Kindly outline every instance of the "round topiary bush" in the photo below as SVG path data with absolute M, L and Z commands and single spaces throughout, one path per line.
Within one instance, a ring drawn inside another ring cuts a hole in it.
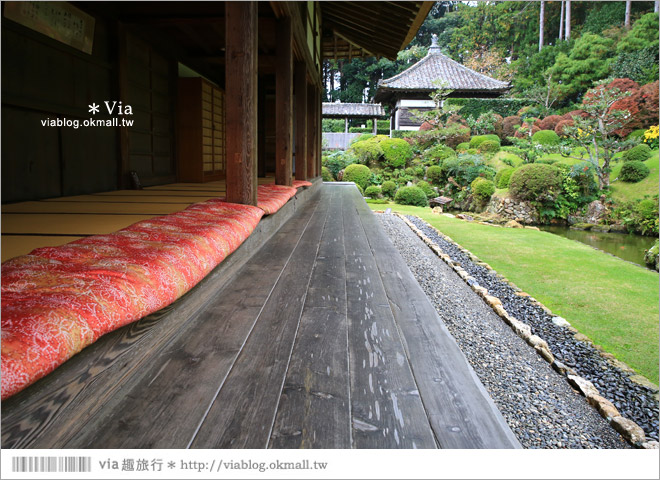
M 648 167 L 644 163 L 640 161 L 628 161 L 623 164 L 620 172 L 619 177 L 622 181 L 631 183 L 635 183 L 641 181 L 649 175 L 650 171 Z
M 393 168 L 400 168 L 405 166 L 407 162 L 411 160 L 413 156 L 413 153 L 411 145 L 403 139 L 395 138 L 391 138 L 380 141 L 380 146 L 382 150 L 385 164 Z
M 442 180 L 442 168 L 439 166 L 430 166 L 426 171 L 426 177 L 431 184 L 439 185 Z
M 349 143 L 352 145 L 356 143 L 368 140 L 375 137 L 375 134 L 364 133 L 354 139 Z
M 560 138 L 554 130 L 541 130 L 533 134 L 532 139 L 532 143 L 544 146 L 554 146 L 559 144 Z
M 381 186 L 381 193 L 385 196 L 390 197 L 388 198 L 393 198 L 396 192 L 397 188 L 397 187 L 394 181 L 389 180 L 384 182 L 383 182 Z
M 500 138 L 496 135 L 492 134 L 485 135 L 478 135 L 474 136 L 470 139 L 469 146 L 471 148 L 478 148 L 483 142 L 487 141 L 491 141 L 496 142 L 499 146 L 500 142 Z
M 423 158 L 426 163 L 433 163 L 437 164 L 441 163 L 444 159 L 449 158 L 455 158 L 457 155 L 455 151 L 449 147 L 444 145 L 437 145 L 426 150 L 422 154 Z
M 481 143 L 478 148 L 478 152 L 485 153 L 496 153 L 501 149 L 499 141 L 487 140 Z
M 330 182 L 334 181 L 334 179 L 331 172 L 330 171 L 327 167 L 323 166 L 322 169 L 322 180 L 325 182 Z
M 642 162 L 648 159 L 651 155 L 651 151 L 650 147 L 646 144 L 642 143 L 637 145 L 629 150 L 625 151 L 622 156 L 623 162 L 637 161 Z
M 516 115 L 517 116 L 512 116 L 504 117 L 502 121 L 502 138 L 506 140 L 506 137 L 513 137 L 516 131 L 516 127 L 520 126 L 522 123 L 521 117 Z
M 360 185 L 356 184 L 356 186 L 362 196 L 364 196 L 364 190 Z
M 422 189 L 416 186 L 408 186 L 399 188 L 395 196 L 395 203 L 403 205 L 423 206 L 428 206 L 428 201 L 427 196 Z
M 459 143 L 456 147 L 456 152 L 464 152 L 468 150 L 470 148 L 469 143 L 470 142 L 462 142 L 464 143 Z
M 529 136 L 529 125 L 525 124 L 524 124 L 515 132 L 514 137 L 518 138 L 522 138 L 526 136 Z M 531 128 L 532 135 L 540 130 L 536 125 L 532 125 Z
M 539 121 L 535 124 L 542 130 L 550 130 L 554 131 L 554 129 L 559 121 L 563 119 L 561 115 L 550 115 Z
M 354 153 L 357 158 L 359 163 L 366 165 L 370 165 L 377 161 L 383 154 L 380 142 L 373 136 L 366 140 L 357 142 L 352 145 L 349 150 Z
M 497 172 L 495 179 L 495 183 L 497 188 L 501 189 L 505 189 L 509 187 L 510 178 L 516 168 L 510 167 L 506 167 Z
M 495 186 L 493 182 L 482 177 L 477 177 L 471 184 L 471 189 L 473 197 L 481 204 L 488 202 L 495 191 Z
M 627 138 L 630 139 L 638 138 L 643 139 L 646 130 L 644 129 L 637 129 L 635 130 L 634 130 L 629 134 Z
M 574 121 L 570 119 L 564 119 L 557 123 L 556 127 L 555 128 L 555 132 L 558 136 L 563 137 L 567 136 L 566 135 L 565 131 L 564 133 L 564 128 L 566 127 L 570 127 L 574 126 Z
M 423 190 L 427 197 L 428 198 L 433 198 L 437 196 L 437 194 L 435 191 L 428 182 L 422 180 L 422 181 L 417 182 L 416 186 L 421 189 Z
M 515 170 L 511 176 L 509 184 L 509 190 L 512 195 L 521 200 L 537 200 L 541 199 L 552 198 L 561 191 L 562 181 L 561 171 L 555 166 L 544 164 L 533 163 L 524 165 Z
M 381 187 L 379 186 L 374 185 L 367 187 L 364 192 L 365 196 L 369 197 L 373 199 L 380 198 L 381 196 Z
M 367 186 L 371 175 L 371 171 L 366 165 L 356 164 L 352 164 L 347 166 L 345 170 L 344 169 L 343 181 L 351 182 L 355 182 L 363 191 Z

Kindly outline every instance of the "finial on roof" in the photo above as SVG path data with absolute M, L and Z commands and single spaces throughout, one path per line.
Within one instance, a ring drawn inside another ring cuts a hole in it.
M 440 53 L 440 48 L 437 43 L 438 39 L 438 38 L 437 34 L 433 33 L 431 37 L 432 41 L 431 46 L 429 49 L 429 54 L 434 53 Z

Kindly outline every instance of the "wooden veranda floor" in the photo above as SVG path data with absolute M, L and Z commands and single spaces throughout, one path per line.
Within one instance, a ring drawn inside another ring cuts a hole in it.
M 354 186 L 326 184 L 269 239 L 202 308 L 177 307 L 106 336 L 42 380 L 2 404 L 2 447 L 67 448 L 514 448 L 520 446 L 413 277 Z M 149 330 L 158 330 L 158 335 L 144 335 Z

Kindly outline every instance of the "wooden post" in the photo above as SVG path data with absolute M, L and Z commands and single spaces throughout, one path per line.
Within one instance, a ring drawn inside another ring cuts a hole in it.
M 258 70 L 257 2 L 226 2 L 226 74 L 225 78 L 226 90 L 226 137 L 227 159 L 226 178 L 227 202 L 253 205 L 257 204 L 257 104 Z
M 307 88 L 307 165 L 307 175 L 309 179 L 315 177 L 315 149 L 316 142 L 315 138 L 316 134 L 316 105 L 315 90 L 313 85 L 308 85 Z
M 349 130 L 348 123 L 348 117 L 346 117 L 344 118 L 345 122 L 345 129 L 344 133 L 347 134 Z
M 292 117 L 293 83 L 293 41 L 291 21 L 291 17 L 284 17 L 278 20 L 277 29 L 277 47 L 276 51 L 277 59 L 276 82 L 276 168 L 275 183 L 279 185 L 292 185 L 292 139 L 293 121 Z
M 266 177 L 266 107 L 266 92 L 263 75 L 259 80 L 258 91 L 258 141 L 258 177 Z
M 321 173 L 322 163 L 322 113 L 321 90 L 316 90 L 316 94 L 315 99 L 317 108 L 316 109 L 316 122 L 317 127 L 316 144 L 317 149 L 316 154 L 316 163 L 314 173 L 314 177 L 318 177 Z
M 296 105 L 296 131 L 295 176 L 296 180 L 307 180 L 307 89 L 307 83 L 306 79 L 307 73 L 305 62 L 298 62 L 295 66 L 294 76 Z

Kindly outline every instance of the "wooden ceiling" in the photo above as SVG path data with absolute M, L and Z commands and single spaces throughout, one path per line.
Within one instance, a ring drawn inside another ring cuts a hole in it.
M 393 59 L 412 39 L 428 14 L 434 3 L 426 1 L 379 2 L 364 1 L 358 2 L 348 1 L 320 1 L 322 21 L 322 57 L 329 59 L 335 59 L 365 56 L 381 56 Z

